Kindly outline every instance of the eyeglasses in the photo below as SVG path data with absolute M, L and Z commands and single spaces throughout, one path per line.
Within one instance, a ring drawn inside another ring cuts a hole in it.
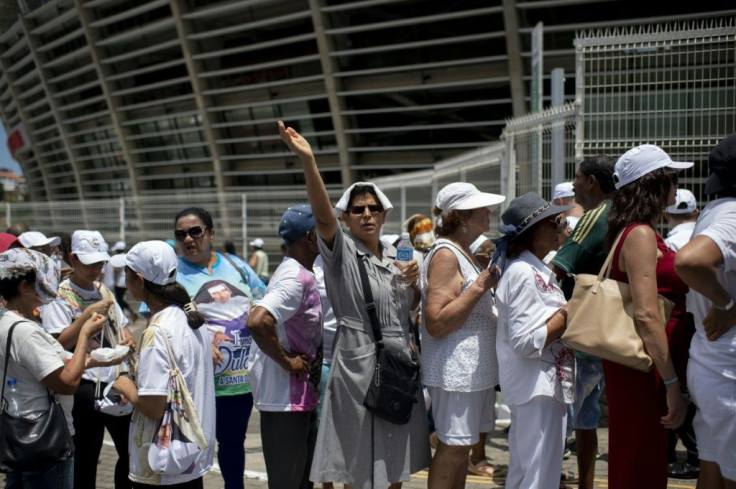
M 187 235 L 193 239 L 197 239 L 203 236 L 203 235 L 207 229 L 206 227 L 199 226 L 195 226 L 185 230 L 175 230 L 174 236 L 177 241 L 183 241 L 186 239 Z
M 348 210 L 350 214 L 356 215 L 360 215 L 364 214 L 366 207 L 370 212 L 370 213 L 374 215 L 380 213 L 384 209 L 379 205 L 374 205 L 359 205 L 351 206 Z
M 550 221 L 550 223 L 557 231 L 561 231 L 567 228 L 568 224 L 566 219 L 563 215 L 559 215 L 552 221 Z

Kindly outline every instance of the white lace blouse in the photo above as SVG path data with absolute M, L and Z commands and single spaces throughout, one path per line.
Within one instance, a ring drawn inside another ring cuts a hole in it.
M 479 301 L 462 327 L 441 338 L 432 337 L 427 331 L 424 320 L 421 327 L 422 365 L 422 377 L 425 385 L 455 392 L 471 392 L 484 390 L 498 385 L 498 364 L 496 350 L 497 313 L 490 289 Z M 421 282 L 423 306 L 422 318 L 426 318 L 425 311 L 428 267 L 437 249 L 446 248 L 455 253 L 463 279 L 462 291 L 466 290 L 477 278 L 481 270 L 473 263 L 448 239 L 438 239 L 423 262 L 421 273 Z

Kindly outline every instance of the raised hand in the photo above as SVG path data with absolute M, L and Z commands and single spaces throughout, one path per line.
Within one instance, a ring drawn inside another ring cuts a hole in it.
M 303 137 L 294 129 L 290 127 L 286 127 L 282 121 L 278 121 L 278 126 L 280 135 L 289 148 L 303 160 L 306 159 L 313 158 L 314 154 L 308 141 Z

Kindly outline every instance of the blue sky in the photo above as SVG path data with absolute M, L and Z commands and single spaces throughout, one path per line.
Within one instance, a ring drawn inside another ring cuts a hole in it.
M 11 156 L 7 147 L 7 135 L 5 130 L 2 124 L 0 124 L 0 168 L 7 168 L 17 174 L 22 175 L 22 172 L 19 165 Z

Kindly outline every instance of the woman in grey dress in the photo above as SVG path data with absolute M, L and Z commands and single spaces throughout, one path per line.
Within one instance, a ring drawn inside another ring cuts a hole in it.
M 397 425 L 373 416 L 362 404 L 375 367 L 375 345 L 360 280 L 358 260 L 362 260 L 367 270 L 384 340 L 401 345 L 408 358 L 414 345 L 410 336 L 409 313 L 421 296 L 416 284 L 419 272 L 416 260 L 403 267 L 403 279 L 412 285 L 404 288 L 395 277 L 399 273 L 395 247 L 383 245 L 379 239 L 381 227 L 392 204 L 373 183 L 356 183 L 348 189 L 337 204 L 348 232 L 343 232 L 335 215 L 309 143 L 292 128 L 287 128 L 279 121 L 279 130 L 282 138 L 303 163 L 309 201 L 313 209 L 321 254 L 325 264 L 325 282 L 338 324 L 331 370 L 324 403 L 310 479 L 315 482 L 343 482 L 348 487 L 365 489 L 390 487 L 396 489 L 414 473 L 428 466 L 430 459 L 428 424 L 423 399 L 415 404 L 408 424 Z

